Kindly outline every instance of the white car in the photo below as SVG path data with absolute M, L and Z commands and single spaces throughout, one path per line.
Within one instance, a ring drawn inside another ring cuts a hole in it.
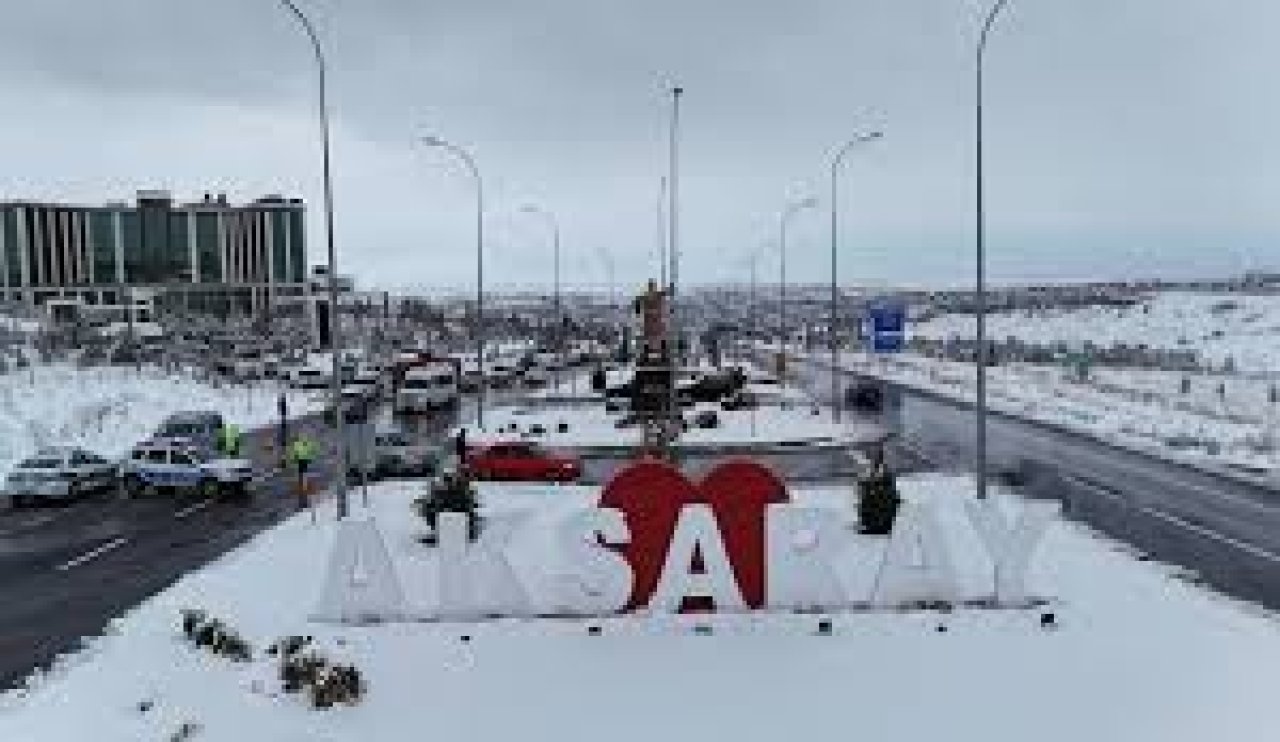
M 309 366 L 290 367 L 286 373 L 286 378 L 291 388 L 302 390 L 322 390 L 329 389 L 331 385 L 330 374 L 317 368 Z
M 15 507 L 39 500 L 57 500 L 68 501 L 87 493 L 109 489 L 115 483 L 116 465 L 102 457 L 81 448 L 58 447 L 41 449 L 37 454 L 22 461 L 11 471 L 5 481 L 3 492 Z
M 127 496 L 144 496 L 165 491 L 194 492 L 211 497 L 225 497 L 248 498 L 255 477 L 252 462 L 246 459 L 217 458 L 188 439 L 178 438 L 159 438 L 142 442 L 135 447 L 120 467 L 121 486 Z
M 457 370 L 452 362 L 431 362 L 407 370 L 395 396 L 393 405 L 396 412 L 410 413 L 424 412 L 456 406 L 459 401 L 459 380 Z

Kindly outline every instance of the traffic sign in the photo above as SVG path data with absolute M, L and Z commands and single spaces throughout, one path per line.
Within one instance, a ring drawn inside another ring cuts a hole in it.
M 871 351 L 879 353 L 901 352 L 905 345 L 906 308 L 904 303 L 898 300 L 883 299 L 871 302 L 868 308 L 869 337 Z

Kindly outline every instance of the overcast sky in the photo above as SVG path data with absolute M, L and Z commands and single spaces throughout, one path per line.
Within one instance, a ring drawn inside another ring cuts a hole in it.
M 472 194 L 464 172 L 444 154 L 414 144 L 418 135 L 437 134 L 473 151 L 487 182 L 490 278 L 502 283 L 550 283 L 550 240 L 545 224 L 518 208 L 532 202 L 558 214 L 563 226 L 565 283 L 604 283 L 604 250 L 615 255 L 618 281 L 634 284 L 653 273 L 659 177 L 665 173 L 669 85 L 684 85 L 682 160 L 682 276 L 689 281 L 744 280 L 749 252 L 764 249 L 761 279 L 775 280 L 778 213 L 789 200 L 817 194 L 822 208 L 796 216 L 789 241 L 789 273 L 796 281 L 826 280 L 827 266 L 826 160 L 838 144 L 861 129 L 883 127 L 887 138 L 853 153 L 842 176 L 842 282 L 964 283 L 970 280 L 973 234 L 972 51 L 980 2 L 965 0 L 504 0 L 297 0 L 317 24 L 330 58 L 339 267 L 369 285 L 470 287 L 474 279 Z M 1279 6 L 1271 0 L 1015 0 L 991 41 L 988 59 L 989 208 L 991 271 L 1004 279 L 1210 274 L 1271 267 L 1280 230 L 1280 94 L 1277 90 Z M 136 188 L 167 187 L 183 198 L 221 190 L 241 199 L 274 191 L 306 197 L 311 207 L 310 253 L 324 258 L 313 68 L 306 40 L 274 0 L 42 0 L 6 4 L 0 28 L 0 198 L 45 198 L 95 202 L 130 197 Z

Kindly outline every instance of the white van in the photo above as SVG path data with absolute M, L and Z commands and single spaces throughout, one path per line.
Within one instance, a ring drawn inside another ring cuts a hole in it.
M 459 382 L 457 368 L 453 362 L 429 362 L 422 365 L 407 369 L 394 398 L 394 411 L 399 412 L 423 412 L 455 406 L 459 403 Z

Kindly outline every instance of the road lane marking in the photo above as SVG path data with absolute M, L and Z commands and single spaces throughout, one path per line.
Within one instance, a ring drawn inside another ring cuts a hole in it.
M 1142 507 L 1143 511 L 1157 518 L 1230 546 L 1256 557 L 1275 563 L 1280 563 L 1280 555 L 1250 544 L 1211 530 L 1173 515 L 1160 511 Z
M 1158 509 L 1140 505 L 1133 506 L 1136 511 L 1148 515 L 1185 530 L 1192 532 L 1272 563 L 1280 563 L 1280 555 L 1252 544 L 1237 539 Z M 1127 505 L 1128 501 L 1108 488 L 1068 474 L 1062 474 L 1063 478 L 1090 489 L 1100 495 Z
M 212 498 L 197 503 L 175 513 L 175 519 L 183 519 L 210 506 L 214 503 L 214 499 Z
M 96 558 L 127 543 L 128 539 L 124 537 L 118 537 L 76 558 L 57 566 L 57 571 L 67 571 Z

